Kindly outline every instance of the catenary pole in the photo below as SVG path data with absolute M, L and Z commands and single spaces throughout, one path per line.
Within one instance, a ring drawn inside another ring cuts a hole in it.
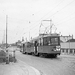
M 7 48 L 8 47 L 7 42 L 7 32 L 8 28 L 7 30 L 8 26 L 8 15 L 6 15 L 6 64 L 9 64 L 9 56 Z
M 8 15 L 6 15 L 6 49 L 7 47 L 7 26 L 8 22 L 7 24 L 8 19 Z

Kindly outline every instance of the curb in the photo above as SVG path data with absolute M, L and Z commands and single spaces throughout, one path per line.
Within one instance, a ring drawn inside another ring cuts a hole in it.
M 41 75 L 41 74 L 38 70 L 31 66 L 30 66 L 36 73 L 36 75 Z

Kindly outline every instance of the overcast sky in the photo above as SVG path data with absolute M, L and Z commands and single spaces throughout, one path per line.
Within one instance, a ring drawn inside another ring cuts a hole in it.
M 45 27 L 48 27 L 50 25 L 50 21 L 41 21 L 44 20 L 48 20 L 52 19 L 52 24 L 53 22 L 54 26 L 53 28 L 55 29 L 57 28 L 56 32 L 61 33 L 61 35 L 72 35 L 73 33 L 75 39 L 75 0 L 0 0 L 0 43 L 5 39 L 4 35 L 6 23 L 6 15 L 8 15 L 8 43 L 12 43 L 22 39 L 22 37 L 29 39 L 29 37 L 36 37 L 39 33 L 39 28 L 42 22 L 42 25 L 40 29 L 40 31 L 44 31 Z

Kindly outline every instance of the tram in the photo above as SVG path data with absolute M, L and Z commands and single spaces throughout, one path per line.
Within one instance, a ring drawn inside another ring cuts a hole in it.
M 32 39 L 28 42 L 25 42 L 23 45 L 23 53 L 28 54 L 30 54 L 38 56 L 43 56 L 47 57 L 52 56 L 57 57 L 58 54 L 59 56 L 61 52 L 60 47 L 60 38 L 59 34 L 41 34 L 37 37 Z

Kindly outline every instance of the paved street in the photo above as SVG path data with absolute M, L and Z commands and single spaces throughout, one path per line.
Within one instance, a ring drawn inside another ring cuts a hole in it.
M 17 61 L 15 62 L 9 62 L 9 64 L 6 64 L 6 62 L 4 62 L 1 60 L 2 58 L 0 60 L 0 75 L 40 75 L 41 73 L 36 69 L 31 66 L 30 66 L 24 62 L 21 61 L 17 59 Z M 16 51 L 20 49 L 17 48 L 15 47 L 12 47 L 8 48 L 9 52 L 8 51 L 9 54 L 14 51 L 15 49 Z M 12 54 L 13 54 L 14 53 L 12 53 Z M 1 56 L 0 55 L 0 57 L 1 57 Z
M 74 56 L 72 55 L 61 55 L 56 58 L 43 58 L 30 55 L 22 54 L 21 52 L 17 51 L 16 50 L 16 55 L 17 59 L 18 59 L 24 63 L 25 63 L 39 70 L 40 72 L 45 74 L 46 75 L 75 75 L 75 54 Z M 14 47 L 14 49 L 15 49 L 15 48 Z

